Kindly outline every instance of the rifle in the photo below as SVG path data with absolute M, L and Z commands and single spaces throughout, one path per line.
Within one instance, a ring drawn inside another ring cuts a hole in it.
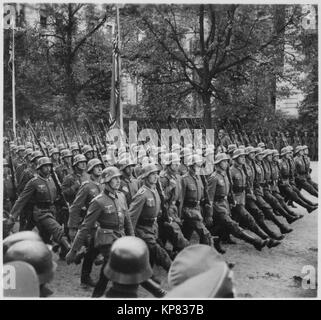
M 11 180 L 13 188 L 14 198 L 14 202 L 17 198 L 17 187 L 15 181 L 15 171 L 11 154 L 10 146 L 9 141 L 7 138 L 6 142 L 8 150 L 8 154 L 9 158 L 8 161 L 9 167 L 11 171 Z
M 105 166 L 103 161 L 101 151 L 97 143 L 97 141 L 92 129 L 89 123 L 88 119 L 85 119 L 85 123 L 87 127 L 89 133 L 92 138 L 93 147 L 94 145 L 96 148 L 99 160 L 103 163 L 103 166 Z
M 59 123 L 59 124 L 62 130 L 63 135 L 67 148 L 70 149 L 70 148 L 66 134 L 64 128 L 63 124 L 60 122 Z
M 59 195 L 62 202 L 62 205 L 66 207 L 67 208 L 69 207 L 62 193 L 62 191 L 60 183 L 54 170 L 52 169 L 50 174 L 55 184 L 57 191 L 58 195 Z M 36 142 L 38 145 L 43 154 L 48 156 L 49 158 L 49 154 L 45 152 L 45 149 L 44 149 L 42 144 L 38 138 L 35 131 L 32 126 L 30 122 L 27 122 Z M 48 150 L 47 151 L 48 153 Z
M 80 140 L 80 136 L 76 125 L 73 119 L 71 123 L 71 124 L 75 135 L 77 140 L 77 144 L 79 149 L 79 152 L 81 152 L 81 144 L 79 138 Z

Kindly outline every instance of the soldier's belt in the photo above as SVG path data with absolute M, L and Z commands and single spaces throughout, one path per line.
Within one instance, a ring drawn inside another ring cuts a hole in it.
M 193 201 L 184 201 L 183 206 L 185 207 L 194 208 L 200 205 L 200 201 L 196 201 L 197 200 Z
M 157 221 L 157 217 L 153 218 L 145 219 L 139 219 L 137 223 L 138 224 L 144 226 L 151 226 Z

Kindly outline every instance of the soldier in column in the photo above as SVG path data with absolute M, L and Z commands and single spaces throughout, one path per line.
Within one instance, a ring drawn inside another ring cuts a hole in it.
M 250 146 L 245 149 L 246 158 L 245 162 L 243 166 L 244 172 L 246 175 L 246 205 L 245 207 L 254 218 L 256 222 L 265 233 L 271 238 L 277 240 L 281 240 L 285 237 L 281 234 L 278 234 L 268 227 L 268 226 L 265 222 L 265 216 L 254 193 L 254 185 L 255 173 L 254 168 L 251 162 L 255 154 L 255 147 Z M 268 204 L 264 203 L 266 205 L 266 209 L 269 208 Z
M 257 250 L 261 251 L 264 246 L 268 243 L 268 240 L 263 240 L 259 238 L 251 236 L 242 229 L 237 222 L 232 219 L 230 205 L 228 199 L 230 192 L 230 184 L 229 179 L 227 176 L 226 170 L 228 166 L 229 156 L 224 153 L 219 153 L 216 157 L 214 163 L 216 167 L 208 182 L 208 191 L 210 204 L 213 208 L 213 218 L 214 224 L 212 233 L 213 233 L 219 236 L 228 233 L 253 245 Z
M 86 156 L 87 160 L 88 161 L 89 161 L 94 158 L 94 149 L 89 145 L 85 145 L 83 148 L 82 153 Z
M 33 150 L 29 148 L 27 148 L 25 152 L 24 159 L 25 161 L 21 164 L 18 165 L 15 171 L 16 178 L 17 184 L 19 184 L 21 180 L 23 173 L 26 168 L 30 166 L 31 158 L 31 156 L 33 152 Z
M 180 155 L 180 166 L 178 171 L 181 176 L 185 175 L 188 171 L 188 161 L 192 155 L 193 153 L 191 149 L 186 147 L 187 148 L 182 148 Z
M 90 203 L 96 196 L 100 194 L 103 189 L 103 185 L 99 182 L 102 174 L 102 164 L 100 160 L 94 158 L 88 162 L 87 173 L 90 175 L 88 180 L 84 181 L 77 192 L 75 199 L 70 207 L 68 225 L 69 231 L 69 235 L 72 241 L 75 237 L 78 229 L 81 228 L 81 224 L 86 216 Z M 94 287 L 96 285 L 90 276 L 94 262 L 99 253 L 94 244 L 94 238 L 96 230 L 95 224 L 92 224 L 90 230 L 86 231 L 86 241 L 82 241 L 82 244 L 87 248 L 82 265 L 81 272 L 81 285 Z
M 162 266 L 168 272 L 171 263 L 171 259 L 165 249 L 161 247 L 157 240 L 158 236 L 158 232 L 157 217 L 159 216 L 161 209 L 161 202 L 159 194 L 156 187 L 158 180 L 158 167 L 154 164 L 148 164 L 143 167 L 141 177 L 143 180 L 143 186 L 138 191 L 134 197 L 129 209 L 129 213 L 136 236 L 145 241 L 149 249 L 150 253 L 151 266 L 158 265 Z
M 310 166 L 311 165 L 310 161 L 309 152 L 310 150 L 308 146 L 306 145 L 304 145 L 302 146 L 304 154 L 303 155 L 303 160 L 305 164 L 306 172 L 306 176 L 308 183 L 312 185 L 317 192 L 318 190 L 318 185 L 316 182 L 312 181 L 311 174 L 312 170 Z
M 62 183 L 64 179 L 67 175 L 72 173 L 72 154 L 70 150 L 68 149 L 66 149 L 61 151 L 61 155 L 62 163 L 57 167 L 56 167 L 55 171 L 60 182 Z
M 25 147 L 24 145 L 18 145 L 16 149 L 16 153 L 17 155 L 13 162 L 14 169 L 16 170 L 18 166 L 24 163 L 25 161 L 24 157 L 26 148 Z
M 280 244 L 280 242 L 271 238 L 269 239 L 268 235 L 261 229 L 249 212 L 245 209 L 246 196 L 245 192 L 246 188 L 246 175 L 243 169 L 243 165 L 245 164 L 245 151 L 241 149 L 236 149 L 233 153 L 232 160 L 233 158 L 233 164 L 230 169 L 230 173 L 232 185 L 232 189 L 234 194 L 235 204 L 231 209 L 232 218 L 241 225 L 240 226 L 251 231 L 264 240 L 268 240 L 267 246 L 270 248 L 274 247 Z
M 60 152 L 58 148 L 53 148 L 49 151 L 49 155 L 52 161 L 53 165 L 53 169 L 56 170 L 60 165 Z
M 11 222 L 15 222 L 28 202 L 34 203 L 32 220 L 38 229 L 41 236 L 45 243 L 49 243 L 52 236 L 54 241 L 60 244 L 64 248 L 69 249 L 69 244 L 63 228 L 55 219 L 56 213 L 56 207 L 55 205 L 58 199 L 57 188 L 51 176 L 52 165 L 51 160 L 47 157 L 43 157 L 38 160 L 37 169 L 38 173 L 37 176 L 29 181 L 10 212 L 10 218 Z
M 180 164 L 180 157 L 175 153 L 170 153 L 166 155 L 165 163 L 166 169 L 160 173 L 160 180 L 164 194 L 164 199 L 166 211 L 166 214 L 162 215 L 163 221 L 160 221 L 159 226 L 160 231 L 159 235 L 165 245 L 167 240 L 173 245 L 173 255 L 175 255 L 189 244 L 189 241 L 184 236 L 181 229 L 182 225 L 182 222 L 180 218 L 179 210 L 181 198 L 181 178 L 178 172 Z
M 72 247 L 66 258 L 67 263 L 75 262 L 77 251 L 86 243 L 88 236 L 95 227 L 96 223 L 100 224 L 95 235 L 94 247 L 102 253 L 104 257 L 104 262 L 101 268 L 99 280 L 93 292 L 92 297 L 99 297 L 103 295 L 107 287 L 108 281 L 104 274 L 104 269 L 108 261 L 111 247 L 117 239 L 126 235 L 133 236 L 134 232 L 128 213 L 125 197 L 122 193 L 118 192 L 120 185 L 120 180 L 121 172 L 115 167 L 109 167 L 104 169 L 101 176 L 104 187 L 103 191 L 91 201 L 86 215 L 73 242 Z

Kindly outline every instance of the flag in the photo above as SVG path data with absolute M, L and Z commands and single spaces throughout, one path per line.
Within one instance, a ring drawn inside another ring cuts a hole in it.
M 112 76 L 111 91 L 110 108 L 110 112 L 112 119 L 117 121 L 116 122 L 122 129 L 122 114 L 121 91 L 121 67 L 120 52 L 119 48 L 120 44 L 119 19 L 119 12 L 117 7 L 117 12 L 116 27 L 114 31 L 113 43 L 112 54 Z

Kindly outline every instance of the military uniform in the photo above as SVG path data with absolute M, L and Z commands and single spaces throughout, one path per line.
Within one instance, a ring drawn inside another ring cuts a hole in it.
M 58 197 L 55 184 L 51 177 L 45 178 L 40 175 L 38 175 L 29 181 L 13 207 L 10 214 L 16 219 L 21 213 L 27 203 L 29 202 L 33 204 L 33 214 L 32 218 L 39 231 L 40 234 L 44 241 L 49 243 L 51 235 L 55 241 L 60 243 L 64 235 L 64 231 L 61 225 L 55 220 L 56 210 L 55 203 Z
M 120 191 L 123 192 L 126 198 L 128 208 L 131 203 L 134 196 L 137 192 L 139 188 L 139 181 L 133 177 L 132 176 L 128 177 L 124 172 L 123 175 L 121 178 L 121 182 Z
M 312 169 L 310 167 L 310 157 L 306 155 L 303 155 L 303 160 L 305 164 L 305 172 L 306 178 L 309 184 L 311 184 L 316 191 L 318 191 L 318 184 L 313 181 L 312 181 L 310 173 L 311 173 Z
M 88 174 L 84 172 L 85 173 L 81 174 L 73 172 L 73 173 L 66 176 L 63 181 L 62 186 L 61 185 L 63 195 L 66 201 L 71 205 L 74 201 L 77 193 L 81 185 L 90 178 Z
M 10 174 L 7 174 L 9 175 L 3 177 L 3 210 L 10 212 L 11 209 L 15 199 L 14 189 L 12 181 L 12 178 Z
M 299 189 L 303 189 L 305 190 L 312 195 L 316 197 L 318 197 L 318 193 L 315 189 L 313 185 L 312 185 L 308 182 L 307 177 L 311 175 L 307 172 L 309 172 L 309 167 L 310 165 L 308 157 L 305 160 L 304 156 L 299 156 L 299 155 L 294 158 L 295 167 L 296 171 L 295 182 Z M 310 181 L 312 181 L 311 179 L 310 177 Z
M 147 185 L 143 185 L 138 191 L 134 197 L 129 209 L 129 215 L 132 221 L 136 236 L 145 241 L 150 251 L 150 259 L 152 267 L 155 264 L 162 266 L 168 272 L 171 262 L 171 260 L 166 251 L 157 243 L 158 233 L 157 218 L 160 212 L 160 208 L 161 204 L 160 197 L 155 187 L 148 187 Z
M 64 163 L 56 167 L 55 171 L 60 182 L 62 183 L 65 177 L 68 175 L 73 173 L 73 171 L 72 167 L 67 165 Z
M 183 221 L 182 231 L 186 239 L 190 241 L 193 231 L 196 231 L 200 238 L 200 243 L 203 244 L 212 245 L 212 240 L 211 235 L 209 231 L 204 224 L 203 217 L 201 213 L 200 201 L 204 199 L 205 194 L 204 191 L 204 187 L 200 176 L 190 170 L 187 174 L 182 177 L 182 194 L 181 198 L 182 204 L 181 203 L 182 211 L 181 209 L 182 214 L 181 217 Z
M 101 268 L 100 277 L 94 291 L 93 296 L 97 297 L 103 295 L 109 280 L 104 275 L 104 269 L 107 262 L 112 244 L 119 238 L 126 235 L 134 235 L 133 227 L 130 219 L 128 215 L 128 211 L 125 196 L 119 192 L 114 193 L 110 188 L 106 189 L 91 201 L 86 215 L 83 222 L 80 227 L 73 244 L 72 250 L 78 251 L 85 242 L 91 230 L 95 228 L 96 221 L 99 225 L 95 238 L 95 246 L 104 256 L 104 263 Z
M 167 209 L 167 221 L 162 221 L 159 224 L 160 232 L 160 237 L 165 244 L 167 240 L 173 245 L 173 251 L 179 251 L 186 247 L 189 243 L 187 239 L 186 240 L 181 230 L 182 222 L 179 216 L 178 208 L 181 201 L 181 179 L 179 175 L 172 172 L 169 167 L 166 171 L 162 171 L 160 175 L 160 181 L 164 192 L 164 196 Z
M 234 163 L 230 169 L 230 174 L 232 182 L 232 189 L 234 194 L 234 198 L 236 205 L 232 207 L 231 214 L 232 212 L 232 218 L 240 224 L 244 228 L 249 230 L 253 232 L 263 239 L 267 239 L 268 237 L 266 233 L 257 225 L 255 219 L 251 215 L 245 208 L 246 198 L 245 190 L 246 188 L 246 175 L 241 165 Z

